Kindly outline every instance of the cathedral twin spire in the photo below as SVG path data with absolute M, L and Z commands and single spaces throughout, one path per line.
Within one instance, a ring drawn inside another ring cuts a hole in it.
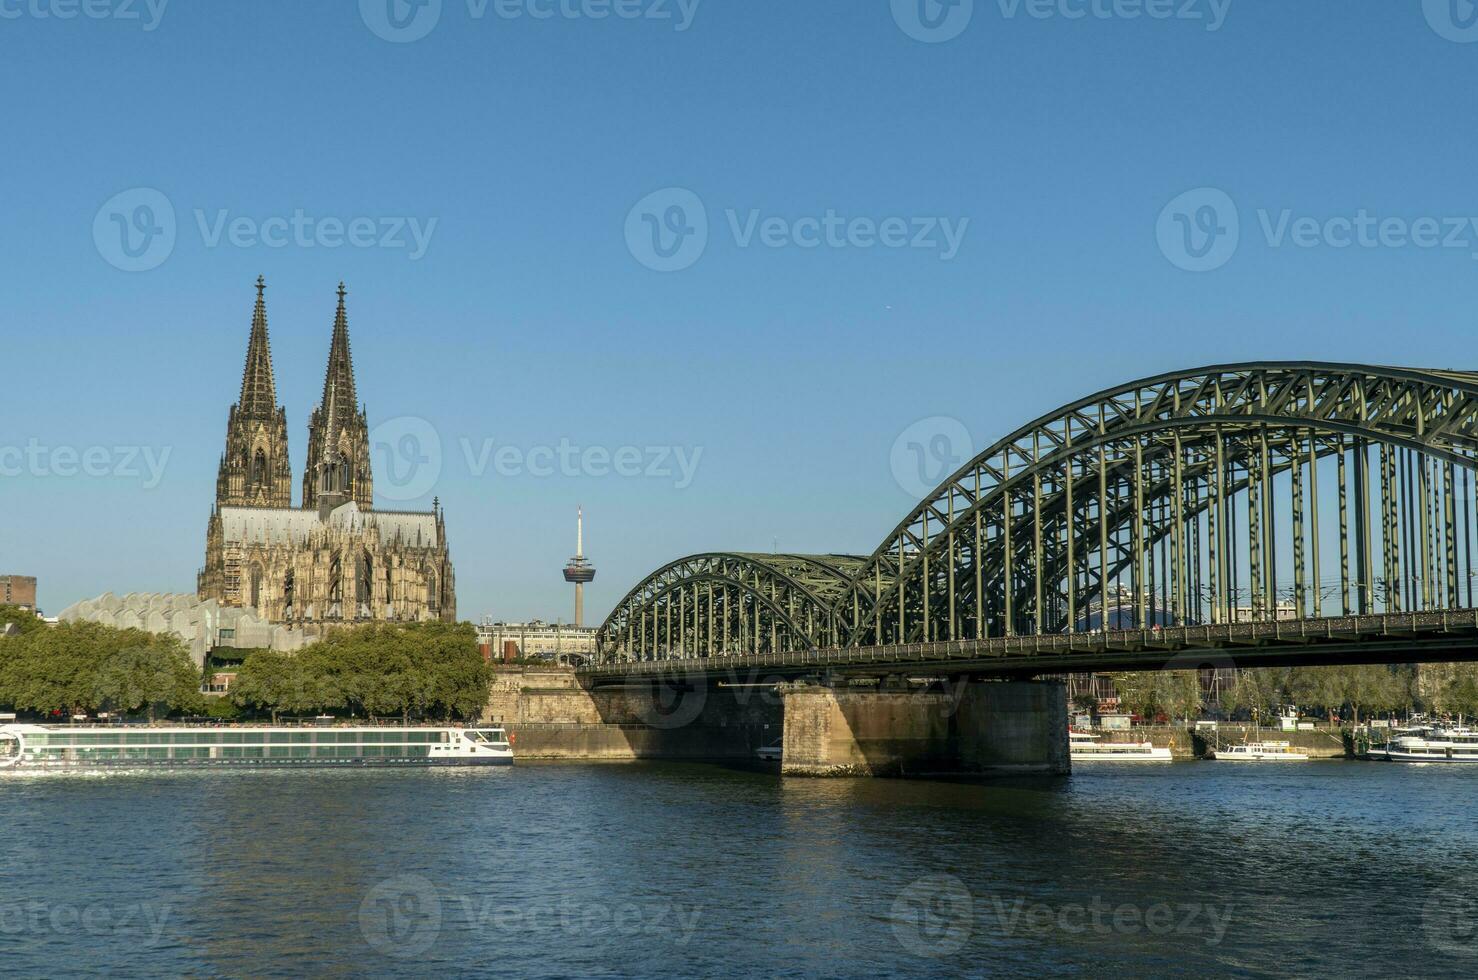
M 240 397 L 238 404 L 241 413 L 250 417 L 269 417 L 276 413 L 277 406 L 275 385 L 268 333 L 265 299 L 265 280 L 260 275 L 256 284 L 257 294 Z
M 303 484 L 303 508 L 317 508 L 322 513 L 353 499 L 361 509 L 368 510 L 372 504 L 372 482 L 368 438 L 367 416 L 357 401 L 345 306 L 346 289 L 341 281 L 338 291 L 338 301 L 321 403 L 310 418 L 308 455 Z
M 226 449 L 218 478 L 217 506 L 291 507 L 291 482 L 285 414 L 277 401 L 267 322 L 264 278 L 259 278 L 240 396 L 229 417 Z M 372 498 L 367 418 L 357 401 L 349 343 L 344 284 L 339 284 L 337 308 L 321 403 L 310 418 L 307 466 L 304 476 L 302 507 L 324 510 L 354 499 L 362 509 L 370 509 Z

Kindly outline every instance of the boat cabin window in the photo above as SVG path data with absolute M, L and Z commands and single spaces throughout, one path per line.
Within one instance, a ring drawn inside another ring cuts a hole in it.
M 486 730 L 469 730 L 464 732 L 464 736 L 470 740 L 477 743 L 493 745 L 507 743 L 506 735 L 502 729 L 490 729 Z

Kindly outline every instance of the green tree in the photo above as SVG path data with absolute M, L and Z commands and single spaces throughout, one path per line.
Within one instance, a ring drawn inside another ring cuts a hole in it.
M 55 711 L 136 710 L 147 704 L 151 710 L 187 710 L 198 701 L 199 674 L 178 639 L 134 630 L 122 630 L 94 623 L 63 623 L 8 639 L 0 645 L 0 703 L 17 710 L 47 713 Z
M 151 643 L 118 651 L 101 664 L 95 674 L 95 707 L 111 711 L 129 713 L 144 710 L 152 723 L 160 711 L 192 707 L 198 696 L 199 676 L 179 641 L 171 637 L 149 636 Z
M 0 629 L 9 624 L 15 624 L 23 634 L 47 628 L 47 624 L 32 611 L 10 604 L 0 604 Z

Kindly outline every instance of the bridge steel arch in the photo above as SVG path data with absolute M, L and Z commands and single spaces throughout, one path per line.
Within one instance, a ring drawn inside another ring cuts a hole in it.
M 1478 457 L 1478 374 L 1309 362 L 1233 364 L 1163 375 L 1100 392 L 1033 421 L 973 458 L 917 506 L 870 557 L 836 610 L 849 646 L 1000 637 L 1110 628 L 1303 618 L 1326 613 L 1434 610 L 1472 604 L 1472 470 Z
M 1063 633 L 1182 627 L 1473 607 L 1474 484 L 1478 455 L 1478 373 L 1315 362 L 1257 362 L 1214 366 L 1152 377 L 1096 393 L 1032 421 L 971 459 L 921 502 L 869 556 L 698 554 L 661 568 L 628 593 L 599 632 L 603 659 L 652 659 L 973 640 Z
M 739 652 L 787 652 L 836 645 L 841 641 L 832 608 L 836 600 L 846 591 L 863 557 L 844 555 L 713 553 L 688 556 L 658 569 L 633 588 L 615 608 L 597 634 L 603 656 L 635 660 L 668 659 L 684 656 L 721 656 Z

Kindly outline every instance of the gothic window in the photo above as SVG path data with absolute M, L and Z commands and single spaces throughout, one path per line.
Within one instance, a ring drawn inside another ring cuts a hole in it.
M 259 564 L 253 564 L 250 575 L 250 605 L 259 615 L 262 611 L 261 606 L 263 571 Z
M 361 563 L 358 600 L 361 617 L 369 617 L 371 613 L 374 581 L 373 572 L 373 559 L 367 551 L 362 554 Z
M 255 455 L 251 471 L 249 483 L 254 488 L 264 488 L 267 484 L 267 459 L 265 453 L 259 448 Z
M 294 572 L 290 569 L 286 574 L 283 587 L 284 599 L 284 618 L 291 617 L 295 594 L 295 579 Z
M 352 479 L 350 467 L 346 461 L 339 464 L 339 487 L 344 493 L 349 493 L 352 488 Z
M 336 554 L 331 558 L 329 573 L 329 601 L 331 605 L 342 603 L 343 594 L 342 587 L 342 578 L 341 557 Z
M 427 604 L 431 612 L 435 613 L 439 612 L 439 594 L 437 586 L 437 578 L 434 572 L 428 572 L 426 583 L 426 598 Z

